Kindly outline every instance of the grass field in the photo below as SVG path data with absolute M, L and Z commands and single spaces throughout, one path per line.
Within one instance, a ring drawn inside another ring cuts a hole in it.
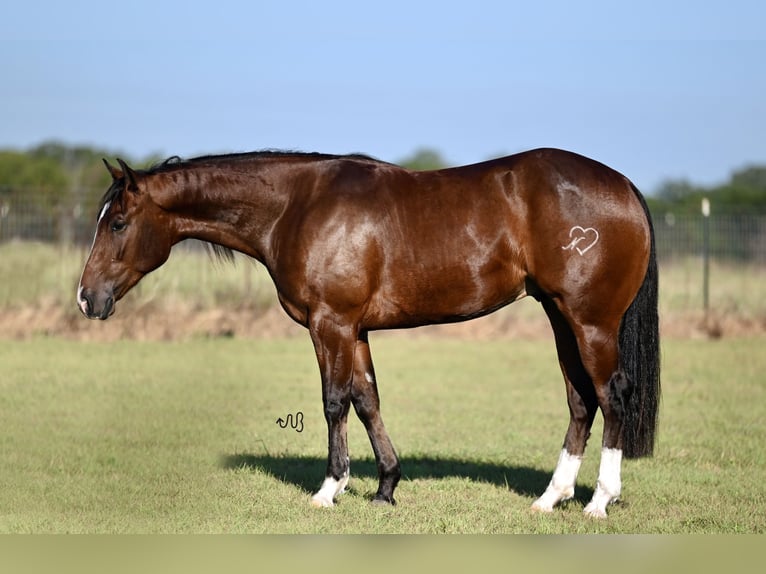
M 383 415 L 402 460 L 404 476 L 397 490 L 398 506 L 381 508 L 368 502 L 377 485 L 371 451 L 361 425 L 353 416 L 350 424 L 351 488 L 331 510 L 309 507 L 310 492 L 322 482 L 327 444 L 317 370 L 308 338 L 280 340 L 199 339 L 182 342 L 145 342 L 81 343 L 54 338 L 0 342 L 0 410 L 4 427 L 0 440 L 0 532 L 189 533 L 761 533 L 766 531 L 766 372 L 765 338 L 664 341 L 664 395 L 657 457 L 623 464 L 623 499 L 603 522 L 586 519 L 581 513 L 596 480 L 601 422 L 597 423 L 579 478 L 576 498 L 549 515 L 533 514 L 528 507 L 549 481 L 567 423 L 565 396 L 551 341 L 459 341 L 387 335 L 372 338 L 383 403 Z M 303 412 L 303 432 L 277 425 L 277 418 Z

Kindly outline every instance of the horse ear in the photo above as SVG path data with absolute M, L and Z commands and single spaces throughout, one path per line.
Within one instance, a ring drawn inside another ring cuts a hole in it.
M 123 178 L 124 174 L 120 169 L 113 166 L 103 157 L 102 160 L 110 174 L 115 181 L 119 179 Z
M 137 183 L 136 175 L 135 171 L 131 168 L 121 159 L 117 157 L 117 161 L 121 168 L 125 178 L 126 184 L 125 189 L 132 192 L 136 193 L 139 191 Z

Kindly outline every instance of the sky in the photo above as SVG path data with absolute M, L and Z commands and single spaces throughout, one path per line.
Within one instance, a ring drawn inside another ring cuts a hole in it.
M 363 1 L 229 0 L 168 2 L 141 0 L 126 2 L 10 0 L 0 10 L 0 148 L 25 149 L 48 140 L 97 147 L 138 159 L 151 155 L 182 156 L 270 149 L 369 154 L 387 161 L 400 161 L 421 147 L 436 149 L 450 165 L 467 164 L 536 147 L 560 147 L 590 156 L 624 173 L 649 194 L 666 181 L 682 179 L 705 186 L 724 182 L 734 170 L 766 161 L 766 4 L 761 0 L 655 1 L 491 1 L 419 2 L 412 0 Z

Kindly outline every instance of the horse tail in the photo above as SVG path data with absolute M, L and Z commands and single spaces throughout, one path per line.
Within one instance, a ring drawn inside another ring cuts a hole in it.
M 637 188 L 633 185 L 633 190 L 640 202 L 648 222 L 650 231 L 650 255 L 646 273 L 637 294 L 622 319 L 619 335 L 619 345 L 620 365 L 632 388 L 624 413 L 623 424 L 623 453 L 626 458 L 635 458 L 652 456 L 657 432 L 660 395 L 660 357 L 658 299 L 658 274 L 654 230 L 650 214 L 645 200 Z

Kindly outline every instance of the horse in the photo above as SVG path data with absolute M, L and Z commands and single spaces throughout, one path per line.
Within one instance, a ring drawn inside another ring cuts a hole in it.
M 550 321 L 565 386 L 570 419 L 551 481 L 531 509 L 545 513 L 574 495 L 575 483 L 595 415 L 600 408 L 604 421 L 600 464 L 594 492 L 583 513 L 600 519 L 621 493 L 621 459 L 651 456 L 655 447 L 660 393 L 660 367 L 656 248 L 652 222 L 644 197 L 627 177 L 599 162 L 568 151 L 545 148 L 460 167 L 417 172 L 366 156 L 269 151 L 204 156 L 185 160 L 176 157 L 146 169 L 134 169 L 118 157 L 116 167 L 103 160 L 113 179 L 99 206 L 95 235 L 76 293 L 78 307 L 87 318 L 105 320 L 115 312 L 115 304 L 146 275 L 167 261 L 173 245 L 190 237 L 208 243 L 223 258 L 238 252 L 262 262 L 273 280 L 281 307 L 291 319 L 308 329 L 320 370 L 323 408 L 328 431 L 328 454 L 325 478 L 310 500 L 315 507 L 331 507 L 350 481 L 346 420 L 352 405 L 366 430 L 374 453 L 379 481 L 373 502 L 393 505 L 401 471 L 399 459 L 381 417 L 379 395 L 369 342 L 369 332 L 467 320 L 488 314 L 528 295 L 538 300 Z

